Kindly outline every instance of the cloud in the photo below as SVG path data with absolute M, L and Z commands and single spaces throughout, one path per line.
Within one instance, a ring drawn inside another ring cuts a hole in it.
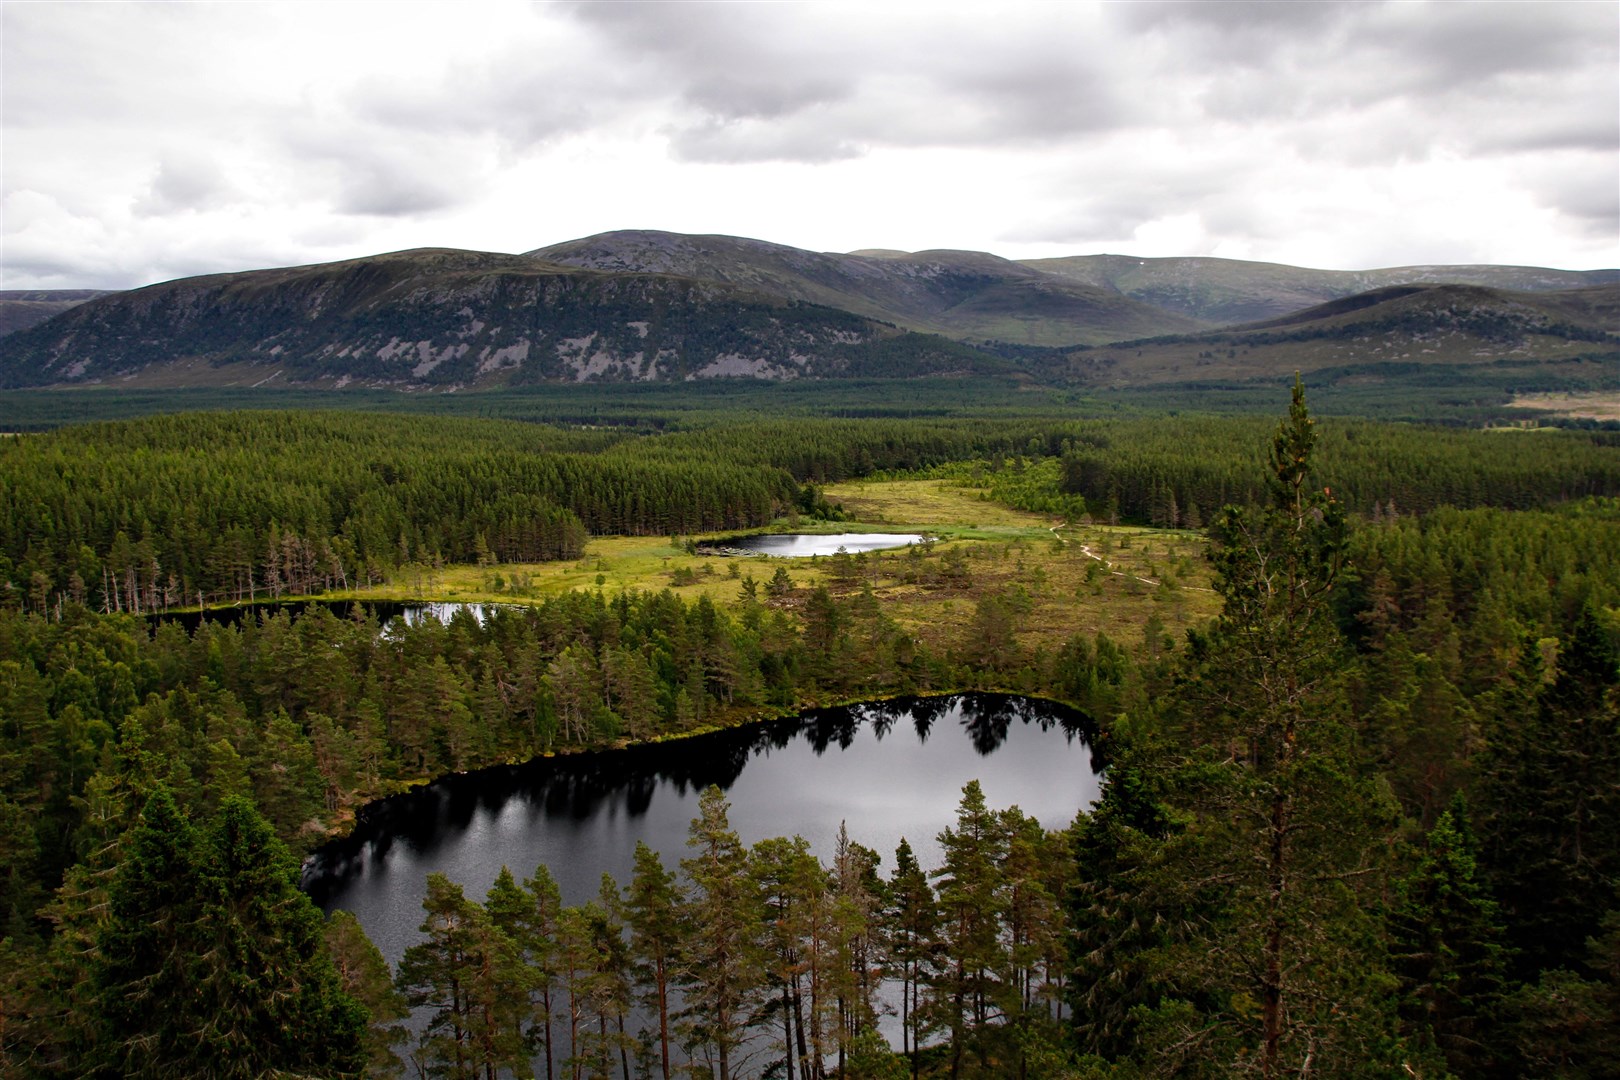
M 1371 257 L 1435 263 L 1462 256 L 1620 264 L 1613 206 L 1620 137 L 1620 9 L 1611 4 L 1413 3 L 852 4 L 608 3 L 378 6 L 343 2 L 320 5 L 3 5 L 5 285 L 23 287 L 79 269 L 88 285 L 283 260 L 305 262 L 427 244 L 519 251 L 592 231 L 634 226 L 753 235 L 822 250 L 875 246 L 979 247 L 1014 256 L 1159 243 L 1336 266 Z
M 163 154 L 146 195 L 138 199 L 135 206 L 136 213 L 146 216 L 156 216 L 216 207 L 231 201 L 240 194 L 216 161 L 190 150 L 178 150 Z

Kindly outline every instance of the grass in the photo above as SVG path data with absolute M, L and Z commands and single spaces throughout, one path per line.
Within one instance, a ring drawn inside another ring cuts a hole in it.
M 851 595 L 869 583 L 884 611 L 932 649 L 947 654 L 965 645 L 977 603 L 992 594 L 1008 597 L 1022 610 L 1017 637 L 1026 648 L 1056 648 L 1073 635 L 1103 632 L 1132 648 L 1143 643 L 1151 622 L 1173 638 L 1218 612 L 1200 533 L 1097 525 L 1070 526 L 988 502 L 981 491 L 937 479 L 833 484 L 825 494 L 857 520 L 833 524 L 780 522 L 771 531 L 918 531 L 940 538 L 924 547 L 873 553 L 856 558 L 854 580 L 837 580 L 835 559 L 697 556 L 667 537 L 599 537 L 589 540 L 584 557 L 573 561 L 484 567 L 463 565 L 402 575 L 391 584 L 343 595 L 339 598 L 529 603 L 570 589 L 653 590 L 667 588 L 691 602 L 704 594 L 723 609 L 741 609 L 744 579 L 752 577 L 761 587 L 783 566 L 795 584 L 794 592 L 772 604 L 795 610 L 815 586 L 825 583 L 835 594 Z M 959 557 L 964 571 L 947 584 L 941 568 Z

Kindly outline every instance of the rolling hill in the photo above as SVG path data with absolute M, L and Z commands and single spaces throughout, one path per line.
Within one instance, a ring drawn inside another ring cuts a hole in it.
M 0 337 L 28 328 L 82 303 L 106 294 L 103 290 L 0 290 Z
M 0 385 L 18 386 L 109 381 L 145 386 L 256 385 L 275 380 L 325 386 L 414 386 L 439 389 L 552 381 L 664 380 L 732 376 L 772 378 L 980 373 L 1005 370 L 1006 362 L 945 339 L 910 333 L 851 313 L 711 282 L 660 274 L 606 272 L 565 266 L 532 257 L 425 248 L 330 264 L 181 279 L 90 301 L 0 341 Z
M 817 253 L 746 238 L 633 231 L 602 234 L 517 255 L 424 248 L 333 263 L 182 279 L 114 294 L 11 294 L 19 304 L 62 304 L 55 315 L 0 339 L 0 387 L 102 383 L 156 387 L 286 384 L 439 389 L 588 381 L 661 381 L 727 377 L 768 379 L 1008 374 L 1035 381 L 1106 386 L 1261 379 L 1296 370 L 1368 371 L 1410 367 L 1566 364 L 1620 353 L 1620 271 L 1571 272 L 1518 267 L 1420 267 L 1345 273 L 1215 259 L 1131 259 L 1112 255 L 1018 262 L 967 251 Z
M 971 341 L 997 341 L 1036 345 L 1096 344 L 1130 337 L 1197 330 L 1209 321 L 1161 309 L 1123 295 L 1115 289 L 1069 279 L 983 252 L 958 251 L 819 253 L 746 238 L 647 231 L 611 232 L 538 249 L 527 254 L 555 262 L 600 270 L 662 273 L 735 285 L 785 298 L 832 306 L 910 329 Z
M 1598 365 L 1620 381 L 1620 283 L 1542 293 L 1450 284 L 1390 286 L 1330 301 L 1276 318 L 1200 334 L 1164 336 L 1067 351 L 1064 367 L 1071 379 L 1115 386 L 1160 382 L 1205 382 L 1273 377 L 1294 371 L 1334 371 L 1346 377 L 1378 378 L 1420 367 L 1513 367 L 1524 369 L 1572 364 Z
M 1486 265 L 1449 265 L 1415 266 L 1358 271 L 1319 270 L 1277 264 L 1213 258 L 1138 258 L 1114 255 L 1090 255 L 1022 261 L 1024 266 L 1092 287 L 1111 290 L 1131 299 L 1216 325 L 1234 325 L 1274 318 L 1332 300 L 1393 286 L 1415 284 L 1459 284 L 1522 292 L 1553 292 L 1620 283 L 1620 270 L 1567 271 L 1533 267 Z

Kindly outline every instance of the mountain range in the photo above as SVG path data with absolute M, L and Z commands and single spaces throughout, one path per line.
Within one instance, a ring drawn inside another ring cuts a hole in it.
M 456 388 L 566 381 L 1016 374 L 1034 380 L 1109 384 L 1254 377 L 1289 370 L 1388 362 L 1462 364 L 1561 359 L 1620 350 L 1620 270 L 1575 272 L 1530 267 L 1444 266 L 1334 272 L 1212 258 L 1142 259 L 1109 255 L 1018 261 L 970 251 L 820 253 L 739 237 L 622 230 L 511 255 L 425 248 L 325 264 L 179 279 L 122 293 L 0 293 L 0 329 L 44 315 L 0 339 L 0 386 L 113 383 L 149 386 L 299 384 Z

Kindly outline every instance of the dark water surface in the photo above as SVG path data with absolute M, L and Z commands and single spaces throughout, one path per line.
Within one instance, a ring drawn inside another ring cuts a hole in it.
M 246 619 L 255 619 L 272 615 L 300 615 L 316 609 L 323 609 L 341 618 L 350 618 L 357 610 L 361 615 L 375 618 L 382 626 L 399 616 L 409 625 L 416 625 L 430 616 L 447 625 L 457 613 L 464 612 L 481 622 L 497 607 L 518 608 L 522 606 L 490 603 L 445 601 L 333 600 L 270 601 L 207 608 L 201 611 L 167 612 L 150 615 L 150 621 L 177 624 L 191 634 L 205 621 L 234 627 Z
M 714 783 L 728 794 L 731 824 L 746 845 L 771 836 L 803 835 L 826 863 L 841 820 L 854 840 L 880 852 L 885 876 L 892 872 L 894 848 L 904 835 L 925 869 L 941 862 L 936 836 L 953 822 L 963 786 L 976 777 L 994 809 L 1016 804 L 1049 828 L 1060 828 L 1097 799 L 1099 784 L 1081 715 L 1053 703 L 1003 695 L 971 694 L 820 710 L 801 716 L 659 745 L 555 758 L 454 777 L 369 807 L 353 837 L 318 851 L 306 865 L 305 887 L 322 908 L 351 910 L 391 964 L 419 937 L 426 875 L 438 870 L 464 886 L 469 896 L 482 899 L 504 863 L 522 881 L 544 862 L 559 882 L 565 903 L 577 904 L 596 897 L 604 871 L 628 883 L 636 841 L 646 841 L 673 870 L 687 853 L 685 838 L 702 789 Z

